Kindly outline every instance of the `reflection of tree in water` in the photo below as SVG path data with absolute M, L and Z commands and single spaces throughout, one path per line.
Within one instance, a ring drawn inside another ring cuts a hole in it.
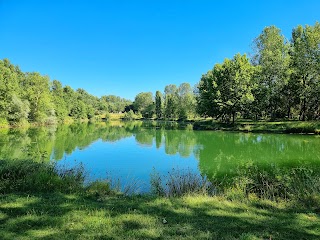
M 155 135 L 155 129 L 141 129 L 135 132 L 135 140 L 139 143 L 143 145 L 150 146 L 154 145 L 153 144 L 153 140 Z
M 239 167 L 248 164 L 259 166 L 259 168 L 267 168 L 272 164 L 282 167 L 306 166 L 312 167 L 320 164 L 320 138 L 307 136 L 293 135 L 252 134 L 219 132 L 178 130 L 177 123 L 169 123 L 161 124 L 153 122 L 138 122 L 116 122 L 108 123 L 60 125 L 56 128 L 37 128 L 0 130 L 0 159 L 29 159 L 50 161 L 50 157 L 57 160 L 62 159 L 65 154 L 70 154 L 78 148 L 83 149 L 99 139 L 106 142 L 114 142 L 125 138 L 134 136 L 137 143 L 148 146 L 163 147 L 166 154 L 173 155 L 178 154 L 183 157 L 190 157 L 193 153 L 199 161 L 199 166 L 201 173 L 210 177 L 219 176 L 223 177 L 226 175 L 231 176 L 237 173 Z
M 43 127 L 39 128 L 21 129 L 10 129 L 7 131 L 0 132 L 0 159 L 28 159 L 49 161 L 51 156 L 54 159 L 58 160 L 63 158 L 64 154 L 71 154 L 76 148 L 83 149 L 89 146 L 93 142 L 99 139 L 110 142 L 117 141 L 126 137 L 132 136 L 131 132 L 127 131 L 125 127 L 110 127 L 103 123 L 99 124 L 82 124 L 60 125 L 56 128 L 47 128 Z
M 210 178 L 230 176 L 236 175 L 240 167 L 247 165 L 254 165 L 261 169 L 268 169 L 272 164 L 282 168 L 289 168 L 302 166 L 315 166 L 320 164 L 320 149 L 317 147 L 320 143 L 320 139 L 306 136 L 292 135 L 249 134 L 237 133 L 214 132 L 198 132 L 197 139 L 201 146 L 197 151 L 195 155 L 199 160 L 199 167 L 201 172 Z
M 186 157 L 190 156 L 193 152 L 194 147 L 196 144 L 196 139 L 193 131 L 170 130 L 169 130 L 164 132 L 165 150 L 166 154 L 173 155 L 179 153 L 181 157 Z
M 163 141 L 163 131 L 160 129 L 156 131 L 155 136 L 156 143 L 156 147 L 158 150 L 161 146 Z
M 9 131 L 0 133 L 0 159 L 10 160 L 17 159 L 32 159 L 40 161 L 49 159 L 53 146 L 54 140 L 54 133 L 55 129 L 49 128 L 36 128 L 24 129 L 9 129 Z
M 57 139 L 54 151 L 54 159 L 60 159 L 63 157 L 64 153 L 71 154 L 76 148 L 83 149 L 87 147 L 92 143 L 100 139 L 106 142 L 114 142 L 126 137 L 133 135 L 121 126 L 109 126 L 103 123 L 98 124 L 77 124 L 68 126 L 62 125 L 57 131 Z

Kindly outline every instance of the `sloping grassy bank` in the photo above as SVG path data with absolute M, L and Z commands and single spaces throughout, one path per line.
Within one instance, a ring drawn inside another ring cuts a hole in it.
M 278 122 L 256 121 L 238 121 L 233 124 L 231 123 L 224 123 L 213 120 L 201 120 L 193 122 L 193 130 L 213 130 L 236 131 L 246 132 L 273 133 L 287 133 L 310 134 L 320 134 L 320 121 L 310 121 L 306 122 L 300 121 L 282 121 Z
M 20 162 L 0 161 L 0 239 L 320 239 L 319 193 L 315 190 L 305 192 L 306 196 L 312 194 L 312 202 L 307 204 L 298 199 L 293 198 L 287 199 L 279 197 L 269 201 L 267 195 L 260 196 L 253 190 L 242 195 L 241 188 L 234 185 L 217 192 L 212 192 L 207 180 L 202 178 L 199 185 L 198 178 L 190 175 L 173 173 L 166 179 L 154 178 L 153 186 L 155 190 L 154 194 L 126 196 L 111 188 L 110 182 L 94 182 L 90 184 L 84 185 L 84 173 L 81 167 L 74 169 L 57 169 L 55 165 L 47 163 L 36 163 L 28 161 Z M 265 183 L 267 189 L 271 186 L 272 182 L 268 179 Z

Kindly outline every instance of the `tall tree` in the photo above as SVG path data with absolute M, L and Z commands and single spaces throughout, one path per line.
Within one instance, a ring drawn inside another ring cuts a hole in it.
M 155 114 L 156 112 L 157 119 L 161 119 L 162 117 L 162 95 L 160 91 L 156 91 L 155 102 Z
M 216 98 L 216 91 L 214 91 L 216 85 L 213 80 L 214 78 L 213 74 L 213 70 L 209 70 L 206 74 L 203 74 L 198 84 L 197 85 L 197 93 L 196 95 L 197 105 L 196 109 L 198 113 L 202 116 L 208 117 L 208 116 L 212 117 L 217 116 L 218 112 L 218 106 L 215 100 Z M 215 65 L 215 68 L 219 66 Z
M 67 103 L 64 98 L 64 94 L 62 84 L 57 80 L 53 80 L 51 90 L 53 103 L 54 105 L 56 115 L 59 120 L 62 121 L 68 116 L 69 112 L 67 107 Z
M 166 86 L 164 91 L 165 93 L 164 114 L 165 118 L 169 119 L 173 119 L 177 118 L 178 114 L 179 100 L 178 93 L 178 89 L 176 85 L 172 84 Z
M 17 98 L 19 94 L 19 88 L 18 84 L 17 75 L 15 71 L 15 67 L 12 65 L 8 59 L 3 59 L 5 60 L 0 60 L 0 118 L 5 119 L 9 118 L 8 117 L 8 112 L 12 102 L 13 97 Z
M 298 86 L 298 94 L 300 102 L 300 108 L 299 112 L 300 120 L 312 119 L 320 117 L 319 101 L 320 91 L 320 25 L 318 21 L 314 26 L 310 26 L 306 25 L 305 27 L 299 26 L 293 29 L 292 36 L 293 51 L 292 52 L 292 63 L 294 71 L 292 75 L 295 82 Z
M 251 65 L 246 55 L 236 54 L 232 60 L 228 59 L 224 60 L 223 64 L 216 64 L 213 69 L 207 75 L 202 77 L 199 84 L 199 88 L 200 102 L 198 99 L 198 104 L 204 104 L 199 109 L 203 109 L 207 108 L 212 110 L 204 112 L 209 116 L 216 117 L 229 122 L 230 117 L 234 123 L 234 121 L 237 113 L 246 109 L 250 103 L 252 103 L 254 99 L 252 92 L 252 79 L 254 75 L 254 66 Z M 202 98 L 206 98 L 205 102 Z
M 179 119 L 186 119 L 189 117 L 193 117 L 195 113 L 195 111 L 196 105 L 195 107 L 196 102 L 194 94 L 191 87 L 189 83 L 181 83 L 178 89 L 179 103 L 178 113 Z
M 38 73 L 34 72 L 35 73 L 27 73 L 26 76 L 26 90 L 25 88 L 26 97 L 30 103 L 30 115 L 29 117 L 31 121 L 44 122 L 47 118 L 55 115 L 50 92 L 50 82 L 48 76 L 42 76 Z
M 136 111 L 141 112 L 142 116 L 147 118 L 152 117 L 152 116 L 154 112 L 154 107 L 153 96 L 151 92 L 140 92 L 135 98 L 133 105 Z
M 290 67 L 289 69 L 290 59 L 289 51 L 290 45 L 283 35 L 281 35 L 281 30 L 273 26 L 265 28 L 261 34 L 254 40 L 255 46 L 255 54 L 252 60 L 253 64 L 260 67 L 257 78 L 259 87 L 255 92 L 255 103 L 252 105 L 258 106 L 258 109 L 265 109 L 268 115 L 273 119 L 276 117 L 283 117 L 285 113 L 283 111 L 283 105 L 289 104 L 286 100 L 288 96 L 284 95 L 284 90 L 287 86 L 290 74 Z

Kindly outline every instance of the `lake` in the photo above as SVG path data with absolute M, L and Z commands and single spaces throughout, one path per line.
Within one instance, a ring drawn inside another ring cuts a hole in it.
M 19 159 L 32 159 L 36 161 L 56 161 L 59 167 L 66 168 L 82 164 L 87 174 L 87 181 L 110 178 L 119 180 L 122 187 L 128 186 L 134 182 L 138 187 L 137 191 L 146 192 L 150 190 L 150 175 L 156 172 L 163 176 L 173 169 L 180 171 L 186 170 L 200 174 L 209 178 L 227 178 L 236 175 L 240 167 L 247 166 L 255 166 L 261 169 L 269 169 L 273 167 L 285 169 L 300 168 L 319 169 L 320 163 L 320 137 L 313 135 L 297 135 L 240 133 L 216 131 L 193 131 L 189 125 L 183 126 L 173 122 L 169 123 L 139 122 L 106 122 L 91 124 L 87 123 L 23 129 L 0 129 L 0 159 L 12 160 Z

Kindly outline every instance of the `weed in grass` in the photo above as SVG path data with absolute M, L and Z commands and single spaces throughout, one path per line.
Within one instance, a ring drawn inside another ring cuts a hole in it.
M 185 170 L 173 169 L 165 176 L 160 176 L 160 174 L 154 171 L 151 175 L 151 190 L 153 194 L 160 196 L 173 197 L 177 197 L 189 194 L 194 194 L 213 195 L 215 191 L 213 186 L 209 180 L 205 177 L 197 173 L 195 173 L 190 170 Z
M 89 197 L 91 197 L 100 201 L 104 200 L 107 196 L 111 195 L 114 192 L 111 190 L 110 183 L 107 181 L 93 181 L 95 182 L 91 182 L 85 189 L 86 195 Z

